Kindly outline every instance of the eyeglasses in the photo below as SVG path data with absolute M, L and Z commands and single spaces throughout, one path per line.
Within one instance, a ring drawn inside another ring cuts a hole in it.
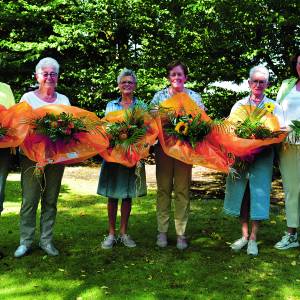
M 250 80 L 250 82 L 256 85 L 263 85 L 267 83 L 267 81 L 265 80 Z
M 136 83 L 132 81 L 122 81 L 119 83 L 124 84 L 130 84 L 131 85 Z
M 181 76 L 185 76 L 184 73 L 178 72 L 173 72 L 175 73 L 172 72 L 168 75 L 171 77 L 175 77 L 176 75 L 180 77 Z
M 45 73 L 47 72 L 43 73 L 37 73 L 43 76 L 44 78 L 48 78 L 48 76 L 53 79 L 58 77 L 58 73 L 53 72 L 49 73 Z

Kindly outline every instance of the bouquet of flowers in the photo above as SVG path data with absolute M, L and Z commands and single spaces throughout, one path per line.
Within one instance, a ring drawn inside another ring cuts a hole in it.
M 0 140 L 7 136 L 8 134 L 8 128 L 6 127 L 2 127 L 4 126 L 0 125 Z
M 71 113 L 62 112 L 57 115 L 53 113 L 47 113 L 43 116 L 39 117 L 32 120 L 30 124 L 37 134 L 46 136 L 53 142 L 61 141 L 65 143 L 69 143 L 72 139 L 76 140 L 76 134 L 82 132 L 87 132 L 95 129 L 95 124 L 86 117 L 82 117 L 78 118 L 74 117 Z
M 21 103 L 13 106 L 8 109 L 1 105 L 0 106 L 0 148 L 16 147 L 20 145 L 26 136 L 30 125 L 23 123 L 23 120 L 31 115 L 32 111 L 31 107 L 26 103 Z
M 29 159 L 37 162 L 39 167 L 42 168 L 47 164 L 52 163 L 58 163 L 69 164 L 83 161 L 97 154 L 99 148 L 104 149 L 108 147 L 108 141 L 104 134 L 100 124 L 100 119 L 93 113 L 73 106 L 57 105 L 49 105 L 33 110 L 33 116 L 25 122 L 30 125 L 30 129 L 29 133 L 21 146 L 22 150 Z
M 156 120 L 159 128 L 159 141 L 163 149 L 166 154 L 187 164 L 196 164 L 224 172 L 228 172 L 231 161 L 226 152 L 220 147 L 211 144 L 209 140 L 210 133 L 214 125 L 212 121 L 202 109 L 185 93 L 179 93 L 161 103 Z
M 135 108 L 124 110 L 116 111 L 108 113 L 102 121 L 107 136 L 109 141 L 109 146 L 105 151 L 99 152 L 100 154 L 106 161 L 118 163 L 128 167 L 132 167 L 136 165 L 139 160 L 148 156 L 150 146 L 154 144 L 158 134 L 158 129 L 155 121 L 148 112 L 140 107 L 133 107 Z
M 194 150 L 196 147 L 197 143 L 202 142 L 205 137 L 210 132 L 211 126 L 211 122 L 208 122 L 201 119 L 201 113 L 197 114 L 194 118 L 191 114 L 186 115 L 183 109 L 178 115 L 173 111 L 166 113 L 167 117 L 167 121 L 164 126 L 164 130 L 167 135 L 175 137 L 182 141 L 189 143 Z
M 280 130 L 280 126 L 277 117 L 273 115 L 274 105 L 272 102 L 266 103 L 264 108 L 260 108 L 248 105 L 241 106 L 229 116 L 230 117 L 220 125 L 215 127 L 212 133 L 212 140 L 216 143 L 220 144 L 226 148 L 228 152 L 232 153 L 232 154 L 241 158 L 245 157 L 246 158 L 254 157 L 261 149 L 263 147 L 273 144 L 279 143 L 286 137 L 286 133 Z
M 291 129 L 292 130 L 289 135 L 288 139 L 293 143 L 298 143 L 300 139 L 300 121 L 298 120 L 293 120 L 289 126 Z

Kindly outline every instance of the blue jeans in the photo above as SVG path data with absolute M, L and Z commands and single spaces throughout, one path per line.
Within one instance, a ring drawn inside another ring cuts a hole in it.
M 230 173 L 226 180 L 226 186 L 224 208 L 225 213 L 230 215 L 239 216 L 244 195 L 248 183 L 249 181 L 250 197 L 250 220 L 265 220 L 269 218 L 270 196 L 272 177 L 274 152 L 272 148 L 268 148 L 259 153 L 247 172 L 240 172 L 239 178 L 233 178 Z

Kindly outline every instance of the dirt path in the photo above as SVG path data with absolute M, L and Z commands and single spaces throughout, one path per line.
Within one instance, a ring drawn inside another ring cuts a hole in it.
M 192 197 L 199 197 L 207 199 L 224 199 L 225 175 L 199 166 L 194 166 L 192 172 L 192 186 L 191 191 Z M 66 167 L 62 183 L 68 186 L 76 192 L 84 194 L 95 194 L 97 189 L 99 174 L 99 167 L 79 166 L 70 166 Z M 280 178 L 276 178 L 272 184 L 271 202 L 283 201 L 283 195 L 282 186 Z M 156 189 L 155 165 L 146 165 L 146 175 L 148 188 L 152 189 Z M 20 173 L 9 174 L 8 180 L 20 181 Z
M 224 174 L 198 166 L 192 168 L 192 187 L 191 189 L 192 197 L 199 197 L 209 199 L 224 199 L 224 190 L 226 177 Z M 67 184 L 75 190 L 81 192 L 84 190 L 90 193 L 95 193 L 97 188 L 99 175 L 99 167 L 66 167 L 63 180 L 63 184 Z M 277 178 L 272 182 L 272 187 L 271 202 L 283 201 L 283 196 L 281 180 Z M 155 165 L 146 165 L 146 176 L 148 189 L 156 189 Z

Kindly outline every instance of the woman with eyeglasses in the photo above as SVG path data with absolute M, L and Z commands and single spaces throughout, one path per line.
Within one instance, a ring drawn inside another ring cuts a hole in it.
M 110 249 L 116 244 L 118 240 L 125 246 L 131 248 L 135 247 L 136 245 L 135 241 L 127 233 L 128 223 L 131 211 L 132 203 L 132 198 L 147 195 L 146 185 L 145 166 L 143 165 L 140 173 L 139 184 L 137 184 L 137 176 L 135 173 L 136 169 L 135 167 L 129 168 L 120 164 L 103 161 L 101 169 L 97 193 L 108 198 L 107 208 L 108 212 L 108 230 L 109 234 L 105 237 L 100 246 L 104 249 Z M 120 73 L 117 79 L 118 87 L 121 95 L 118 99 L 111 101 L 107 104 L 105 114 L 115 111 L 127 109 L 130 109 L 136 106 L 146 108 L 146 105 L 141 101 L 134 97 L 134 92 L 136 88 L 137 80 L 135 73 L 132 70 L 124 68 Z M 116 220 L 118 208 L 118 199 L 122 198 L 121 209 L 121 214 L 119 234 L 118 239 L 116 236 Z
M 257 234 L 260 222 L 269 218 L 270 196 L 272 176 L 274 152 L 271 146 L 260 152 L 254 159 L 247 170 L 242 170 L 237 175 L 229 174 L 226 180 L 226 185 L 224 207 L 224 212 L 229 215 L 240 217 L 242 237 L 230 245 L 231 250 L 238 251 L 247 246 L 247 254 L 255 256 L 258 255 Z M 231 114 L 235 112 L 240 106 L 248 105 L 260 108 L 264 108 L 265 104 L 270 103 L 275 105 L 273 113 L 278 119 L 282 127 L 283 123 L 283 114 L 279 105 L 274 101 L 266 97 L 264 92 L 268 85 L 269 75 L 269 70 L 265 67 L 260 65 L 254 67 L 250 70 L 248 83 L 251 91 L 250 96 L 239 101 L 232 107 Z M 250 224 L 251 222 L 251 232 L 250 229 Z
M 0 151 L 0 216 L 3 209 L 3 205 L 4 201 L 5 191 L 6 180 L 8 175 L 10 162 L 11 158 L 11 149 L 9 148 L 1 148 Z M 11 89 L 9 85 L 5 83 L 0 82 L 0 104 L 8 108 L 14 105 L 15 104 L 15 100 Z M 3 256 L 3 254 L 1 251 L 0 254 L 0 260 Z
M 22 203 L 20 213 L 20 244 L 13 255 L 18 258 L 27 254 L 31 251 L 35 233 L 36 221 L 36 214 L 39 201 L 41 197 L 40 235 L 39 247 L 51 256 L 55 256 L 59 255 L 59 251 L 55 247 L 53 243 L 53 229 L 56 217 L 57 209 L 57 202 L 64 170 L 64 165 L 57 165 L 49 164 L 45 167 L 43 176 L 37 177 L 34 173 L 36 163 L 30 160 L 24 155 L 20 154 L 22 197 Z M 68 98 L 56 91 L 58 81 L 59 65 L 55 59 L 47 57 L 40 60 L 36 66 L 35 77 L 39 85 L 36 90 L 26 93 L 22 97 L 20 102 L 25 101 L 34 109 L 51 104 L 57 104 L 70 105 Z
M 290 133 L 279 151 L 279 165 L 282 177 L 283 186 L 285 197 L 285 210 L 287 226 L 287 231 L 280 241 L 275 244 L 275 248 L 281 250 L 285 250 L 290 248 L 299 247 L 299 243 L 297 233 L 297 229 L 300 224 L 300 141 L 295 139 L 293 133 Z M 291 58 L 291 64 L 292 78 L 283 81 L 277 96 L 277 101 L 281 106 L 284 112 L 285 122 L 286 127 L 289 128 L 293 120 L 300 120 L 300 52 L 299 52 Z
M 177 247 L 180 251 L 186 249 L 188 245 L 186 240 L 185 233 L 187 223 L 190 204 L 189 192 L 190 188 L 192 171 L 192 165 L 186 164 L 165 154 L 159 143 L 155 147 L 156 175 L 157 185 L 157 212 L 158 232 L 156 245 L 164 249 L 168 244 L 167 235 L 169 223 L 172 195 L 173 188 L 175 194 L 174 205 L 174 212 L 175 226 L 177 238 Z M 151 104 L 157 105 L 178 93 L 186 92 L 203 110 L 205 108 L 201 100 L 201 96 L 197 93 L 184 87 L 187 80 L 188 70 L 186 66 L 181 61 L 176 61 L 169 64 L 166 69 L 167 76 L 170 86 L 156 93 L 153 98 Z

